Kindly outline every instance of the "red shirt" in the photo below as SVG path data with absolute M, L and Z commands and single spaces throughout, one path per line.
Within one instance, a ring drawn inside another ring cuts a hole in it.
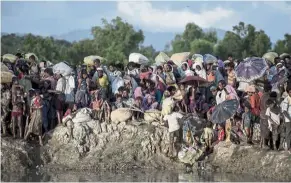
M 225 137 L 225 134 L 224 129 L 220 129 L 222 130 L 219 130 L 218 135 L 218 139 L 219 141 L 223 141 Z

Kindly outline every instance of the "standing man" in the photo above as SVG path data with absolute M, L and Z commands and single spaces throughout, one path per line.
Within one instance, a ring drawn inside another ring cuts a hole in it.
M 288 97 L 285 98 L 281 104 L 281 108 L 283 113 L 285 124 L 286 130 L 285 134 L 285 138 L 287 143 L 287 150 L 290 154 L 291 152 L 291 83 L 289 82 L 287 86 Z

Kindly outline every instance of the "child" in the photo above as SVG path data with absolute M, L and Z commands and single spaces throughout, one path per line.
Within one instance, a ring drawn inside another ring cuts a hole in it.
M 244 113 L 242 115 L 242 124 L 244 125 L 242 125 L 247 137 L 247 142 L 248 144 L 252 144 L 251 129 L 252 125 L 251 116 L 251 110 L 250 112 L 251 106 L 246 104 L 244 109 L 245 109 Z
M 13 130 L 13 137 L 16 138 L 16 126 L 18 126 L 19 130 L 20 138 L 22 138 L 23 134 L 23 121 L 22 119 L 25 114 L 26 107 L 24 99 L 23 88 L 24 87 L 16 87 L 14 84 L 12 91 L 13 92 L 12 99 L 12 105 L 13 105 L 11 114 L 12 118 L 11 119 L 13 127 L 12 132 Z
M 279 139 L 280 141 L 280 134 L 279 130 L 280 122 L 281 113 L 280 112 L 280 108 L 277 104 L 275 100 L 269 99 L 268 99 L 266 103 L 268 107 L 266 110 L 266 115 L 268 118 L 268 127 L 271 132 L 272 132 L 272 136 L 273 144 L 274 149 L 279 150 L 279 148 L 276 143 Z
M 178 112 L 179 110 L 178 106 L 174 107 L 174 112 L 173 112 L 170 114 L 164 116 L 163 120 L 168 122 L 170 137 L 170 141 L 171 145 L 170 146 L 170 150 L 172 153 L 172 157 L 176 157 L 177 155 L 177 151 L 176 144 L 179 140 L 180 134 L 180 126 L 178 120 L 182 118 L 183 116 L 182 114 Z
M 218 124 L 218 141 L 221 142 L 219 141 L 224 141 L 225 137 L 225 133 L 224 128 L 222 124 Z
M 214 135 L 213 128 L 212 129 L 212 124 L 209 120 L 206 125 L 206 126 L 203 131 L 203 135 L 202 138 L 203 138 L 205 142 L 205 147 L 207 151 L 211 146 Z
M 42 100 L 40 96 L 40 91 L 38 90 L 35 91 L 35 95 L 32 99 L 30 110 L 31 115 L 31 119 L 29 124 L 27 134 L 25 135 L 25 139 L 26 141 L 30 134 L 38 135 L 40 145 L 43 146 L 42 137 L 42 106 L 43 108 Z
M 135 100 L 133 106 L 138 109 L 141 109 L 142 105 L 142 99 L 143 101 L 142 97 L 139 97 L 135 98 Z M 132 119 L 133 121 L 138 120 L 142 117 L 141 116 L 142 113 L 138 111 L 134 111 L 133 114 Z
M 124 108 L 125 106 L 122 100 L 122 95 L 118 94 L 116 94 L 116 98 L 115 96 L 116 100 L 113 105 L 112 107 L 112 111 L 113 110 L 121 108 Z

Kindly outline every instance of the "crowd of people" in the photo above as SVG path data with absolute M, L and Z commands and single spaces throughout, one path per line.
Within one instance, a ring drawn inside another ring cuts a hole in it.
M 17 60 L 13 63 L 2 59 L 2 67 L 6 66 L 13 75 L 12 83 L 1 83 L 1 123 L 2 135 L 11 135 L 15 138 L 22 138 L 28 140 L 38 136 L 39 144 L 43 145 L 43 136 L 58 125 L 62 125 L 62 119 L 68 115 L 82 108 L 91 108 L 93 112 L 93 118 L 105 123 L 110 123 L 110 113 L 121 108 L 134 108 L 132 120 L 138 122 L 143 120 L 143 112 L 150 110 L 161 110 L 160 124 L 168 126 L 173 146 L 181 138 L 180 134 L 183 124 L 179 121 L 183 116 L 194 113 L 206 121 L 204 132 L 200 139 L 194 138 L 191 143 L 202 143 L 209 149 L 221 141 L 231 141 L 231 130 L 235 129 L 236 133 L 246 137 L 248 144 L 260 143 L 261 147 L 279 150 L 286 144 L 285 149 L 291 153 L 291 81 L 290 77 L 291 69 L 290 54 L 283 57 L 277 57 L 272 61 L 266 61 L 268 68 L 261 77 L 247 82 L 242 81 L 237 78 L 236 68 L 240 66 L 244 61 L 236 60 L 230 55 L 226 61 L 215 59 L 206 62 L 204 57 L 193 57 L 178 65 L 171 60 L 159 65 L 147 65 L 130 63 L 124 68 L 111 65 L 103 65 L 100 59 L 95 59 L 92 65 L 71 66 L 64 62 L 68 66 L 72 68 L 72 72 L 64 74 L 60 71 L 56 71 L 47 61 L 39 63 L 33 54 L 26 61 L 21 54 L 16 54 Z M 234 115 L 223 123 L 214 123 L 212 115 L 218 105 L 228 100 L 237 100 L 239 105 Z M 284 81 L 271 82 L 282 71 L 284 71 Z M 193 76 L 198 76 L 190 84 L 182 81 Z

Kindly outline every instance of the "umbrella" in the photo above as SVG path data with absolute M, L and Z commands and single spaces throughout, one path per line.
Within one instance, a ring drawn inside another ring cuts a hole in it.
M 236 112 L 238 108 L 239 104 L 238 100 L 234 99 L 230 100 L 227 100 L 223 102 L 216 106 L 215 107 L 212 114 L 211 118 L 213 123 L 222 123 L 226 121 L 226 120 L 231 118 Z
M 213 64 L 218 62 L 217 58 L 214 56 L 210 54 L 205 54 L 203 57 L 204 63 L 207 64 Z
M 271 84 L 279 83 L 279 84 L 283 83 L 287 80 L 286 73 L 285 69 L 282 70 L 273 76 L 271 80 Z
M 188 76 L 186 77 L 179 82 L 180 84 L 193 85 L 195 82 L 200 83 L 208 83 L 208 81 L 203 78 L 202 78 L 198 76 Z
M 262 58 L 254 57 L 250 57 L 252 58 L 248 58 L 242 62 L 236 67 L 235 72 L 236 77 L 238 81 L 241 81 L 250 82 L 257 79 L 262 77 L 265 73 L 268 68 L 268 66 L 266 60 Z

